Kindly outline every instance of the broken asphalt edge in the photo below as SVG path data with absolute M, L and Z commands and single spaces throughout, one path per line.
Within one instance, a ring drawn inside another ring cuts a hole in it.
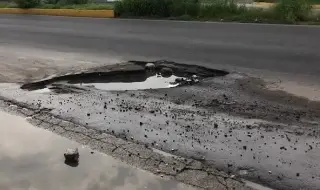
M 153 148 L 134 141 L 128 141 L 101 130 L 94 129 L 93 127 L 80 125 L 80 124 L 63 119 L 57 115 L 50 113 L 51 109 L 40 109 L 33 106 L 0 96 L 0 108 L 7 112 L 21 116 L 26 117 L 28 122 L 37 127 L 48 130 L 66 138 L 70 139 L 88 147 L 111 156 L 128 164 L 142 169 L 163 177 L 171 178 L 189 185 L 204 189 L 227 190 L 235 189 L 240 190 L 255 190 L 251 187 L 248 187 L 242 179 L 237 177 L 231 176 L 208 165 L 203 161 L 175 156 L 166 156 L 156 151 L 153 151 Z
M 41 9 L 33 8 L 29 9 L 11 8 L 0 8 L 0 14 L 19 14 L 38 15 L 57 16 L 61 16 L 78 17 L 82 17 L 101 18 L 113 18 L 115 17 L 114 10 L 86 10 L 66 9 Z

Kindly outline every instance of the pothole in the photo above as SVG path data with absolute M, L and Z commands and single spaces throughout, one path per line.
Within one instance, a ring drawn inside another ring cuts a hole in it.
M 131 90 L 148 89 L 169 88 L 175 87 L 181 84 L 177 81 L 186 80 L 185 78 L 181 78 L 177 76 L 173 75 L 169 77 L 164 77 L 160 74 L 156 74 L 149 77 L 144 81 L 140 82 L 127 82 L 129 83 L 123 82 L 118 82 L 102 83 L 96 82 L 98 83 L 85 83 L 75 84 L 79 86 L 93 87 L 97 89 L 104 90 Z
M 73 73 L 49 78 L 42 80 L 24 84 L 20 87 L 23 89 L 40 93 L 56 92 L 60 93 L 69 92 L 76 92 L 93 89 L 113 91 L 138 90 L 152 89 L 171 88 L 186 85 L 192 85 L 200 82 L 204 79 L 210 77 L 223 76 L 229 73 L 221 70 L 210 69 L 203 67 L 192 65 L 181 64 L 165 61 L 146 62 L 136 61 L 131 61 L 125 64 L 120 64 L 90 69 L 79 73 Z

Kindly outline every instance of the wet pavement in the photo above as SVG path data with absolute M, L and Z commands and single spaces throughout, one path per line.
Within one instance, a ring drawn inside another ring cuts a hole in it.
M 70 90 L 67 85 L 59 87 L 65 91 L 53 92 L 48 89 L 32 92 L 19 89 L 20 84 L 0 84 L 0 106 L 8 111 L 15 110 L 26 117 L 33 125 L 46 129 L 128 163 L 161 176 L 171 177 L 181 182 L 211 189 L 246 189 L 241 177 L 276 189 L 291 190 L 309 189 L 316 190 L 320 188 L 319 146 L 320 104 L 314 100 L 320 100 L 319 87 L 310 86 L 287 82 L 304 80 L 318 85 L 319 78 L 318 27 L 301 26 L 184 22 L 129 20 L 116 20 L 9 15 L 1 17 L 2 47 L 0 47 L 0 82 L 23 83 L 92 68 L 125 62 L 129 60 L 142 60 L 146 61 L 164 59 L 211 68 L 237 72 L 221 78 L 208 78 L 190 88 L 186 86 L 177 88 L 137 91 L 117 92 L 108 92 L 82 86 L 78 89 Z M 277 87 L 266 90 L 264 82 L 265 76 L 282 83 Z M 171 159 L 173 154 L 184 159 Z M 76 169 L 80 169 L 84 160 L 80 160 L 80 165 Z M 163 151 L 160 155 L 152 150 Z M 251 73 L 257 78 L 249 77 Z
M 256 89 L 254 98 L 251 94 L 254 88 L 258 88 L 259 84 L 251 84 L 253 80 L 248 81 L 246 77 L 238 74 L 231 74 L 224 77 L 209 78 L 196 85 L 167 89 L 140 91 L 111 92 L 94 89 L 80 93 L 72 93 L 62 94 L 56 93 L 42 94 L 20 90 L 19 85 L 7 84 L 2 85 L 1 95 L 40 109 L 49 108 L 51 113 L 72 122 L 79 123 L 87 128 L 105 132 L 128 141 L 144 144 L 169 153 L 202 161 L 206 164 L 227 172 L 231 176 L 238 176 L 277 189 L 318 189 L 320 182 L 320 166 L 317 161 L 320 156 L 317 150 L 320 143 L 318 139 L 320 132 L 318 128 L 319 122 L 317 103 L 303 100 L 289 95 L 284 96 L 295 102 L 294 107 L 265 99 L 261 94 L 269 96 L 265 98 L 279 97 L 271 91 Z M 87 144 L 87 140 L 79 140 L 82 144 Z M 310 106 L 299 107 L 303 102 Z M 179 172 L 170 174 L 179 176 Z M 45 118 L 44 122 L 51 122 Z
M 195 190 L 196 188 L 188 186 L 170 179 L 162 178 L 120 162 L 111 157 L 85 147 L 68 139 L 62 137 L 43 129 L 36 128 L 27 122 L 25 118 L 13 115 L 0 111 L 0 120 L 1 124 L 0 131 L 0 189 L 7 190 L 18 190 L 22 189 L 37 190 L 57 190 L 61 189 L 78 190 L 106 190 L 171 190 Z M 79 148 L 80 156 L 80 161 L 78 167 L 71 167 L 65 164 L 63 154 L 66 148 L 75 148 Z
M 213 189 L 248 189 L 248 184 L 241 179 L 249 180 L 276 189 L 292 190 L 305 189 L 313 189 L 317 190 L 320 185 L 320 165 L 316 162 L 320 156 L 317 150 L 319 145 L 320 103 L 280 91 L 269 90 L 263 80 L 255 78 L 239 73 L 230 73 L 219 71 L 220 75 L 214 75 L 218 70 L 207 70 L 202 68 L 198 74 L 206 77 L 192 85 L 184 85 L 173 88 L 117 91 L 109 91 L 78 85 L 73 81 L 82 81 L 81 74 L 73 74 L 51 78 L 22 85 L 14 84 L 0 84 L 0 95 L 5 102 L 1 107 L 8 107 L 17 106 L 18 111 L 26 115 L 32 116 L 29 121 L 35 125 L 49 130 L 110 155 L 138 167 L 159 175 L 169 176 L 179 181 L 199 187 Z M 38 89 L 70 77 L 74 80 L 68 85 L 59 85 L 59 91 L 54 91 L 43 93 L 28 90 Z M 168 161 L 164 156 L 154 152 L 153 149 L 161 150 L 172 155 L 181 156 L 183 161 L 173 159 Z M 110 76 L 108 72 L 114 72 L 110 68 L 103 74 L 104 80 L 109 81 L 127 80 L 127 78 Z M 97 75 L 91 71 L 103 69 L 98 67 L 85 72 L 84 82 L 91 81 L 92 77 Z M 193 68 L 188 71 L 196 71 L 201 67 L 170 63 L 172 68 Z M 140 74 L 144 72 L 144 67 L 134 67 Z M 59 118 L 57 123 L 52 117 Z M 144 74 L 138 80 L 146 78 Z

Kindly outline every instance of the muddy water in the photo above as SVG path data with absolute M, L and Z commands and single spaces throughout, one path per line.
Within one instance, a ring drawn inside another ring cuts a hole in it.
M 110 157 L 93 151 L 67 139 L 58 136 L 48 131 L 31 126 L 25 119 L 17 116 L 10 115 L 0 111 L 0 120 L 1 124 L 0 129 L 0 189 L 7 190 L 20 190 L 24 189 L 41 190 L 60 190 L 58 189 L 79 190 L 83 189 L 90 190 L 110 189 L 121 190 L 132 190 L 139 189 L 158 190 L 195 189 L 186 185 L 171 180 L 158 177 L 141 170 L 133 168 Z M 78 167 L 71 167 L 64 164 L 63 152 L 67 148 L 73 148 L 78 146 L 80 154 L 80 162 Z

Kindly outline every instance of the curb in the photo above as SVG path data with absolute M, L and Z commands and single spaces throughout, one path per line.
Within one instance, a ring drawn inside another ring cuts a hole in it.
M 65 9 L 28 9 L 10 8 L 0 8 L 0 14 L 21 14 L 40 15 L 59 16 L 64 16 L 79 17 L 83 17 L 102 18 L 114 18 L 114 10 L 85 10 Z
M 270 7 L 275 5 L 275 3 L 261 2 L 254 2 L 253 5 L 258 6 L 266 7 Z M 312 8 L 316 9 L 320 9 L 320 5 L 318 4 L 314 5 L 312 5 Z

